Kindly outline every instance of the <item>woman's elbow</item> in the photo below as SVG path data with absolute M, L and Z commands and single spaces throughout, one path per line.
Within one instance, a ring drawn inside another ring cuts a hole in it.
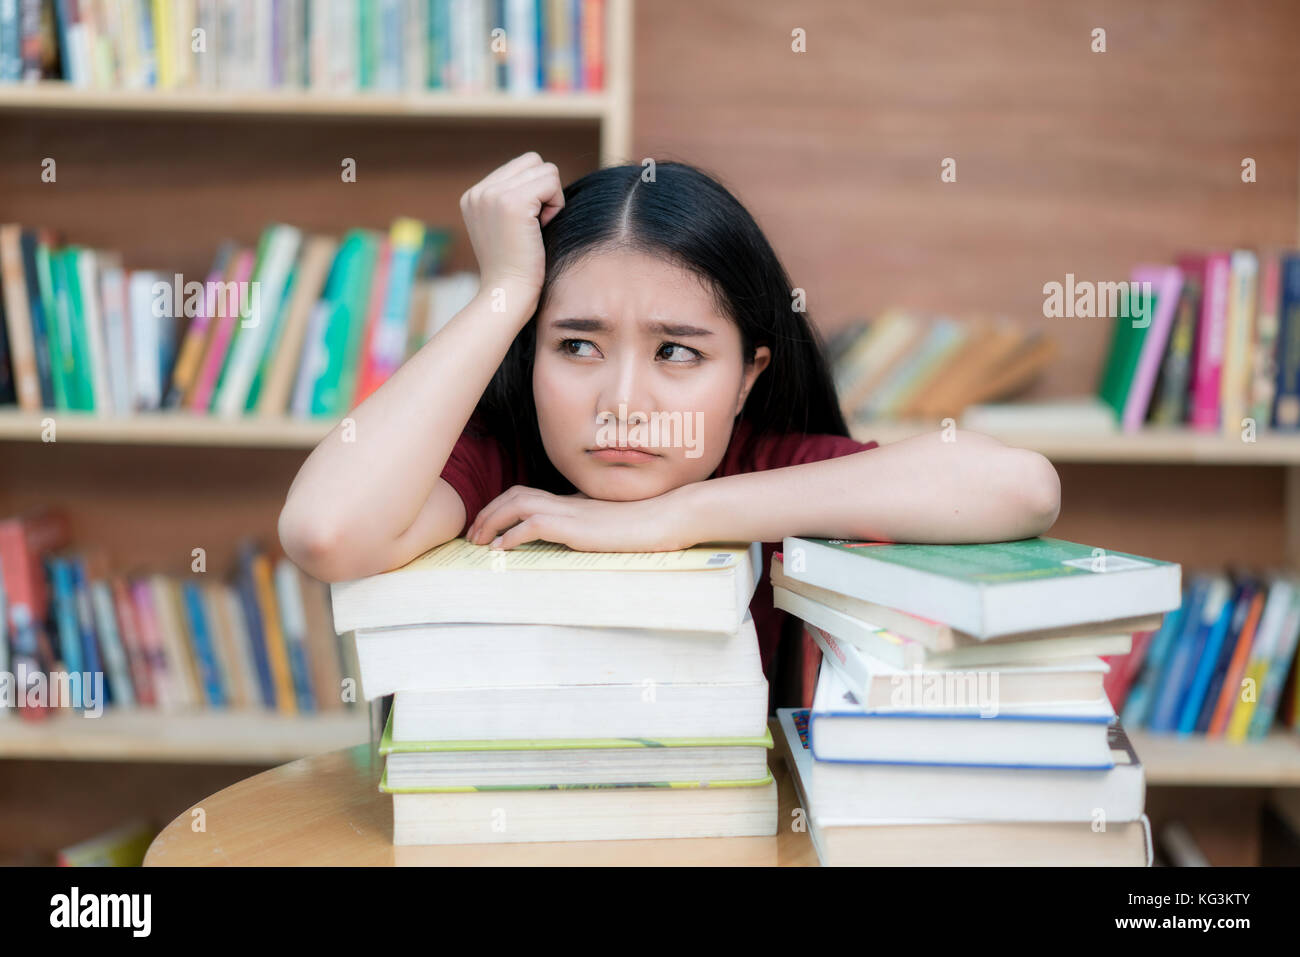
M 287 506 L 280 511 L 277 529 L 281 546 L 286 556 L 298 567 L 313 578 L 325 582 L 347 581 L 349 576 L 341 565 L 338 538 L 326 524 L 318 520 L 307 520 L 297 516 Z
M 1059 476 L 1051 462 L 1044 456 L 1034 451 L 1016 449 L 1011 478 L 1017 510 L 1028 528 L 1027 537 L 1042 535 L 1053 526 L 1060 512 L 1061 492 Z

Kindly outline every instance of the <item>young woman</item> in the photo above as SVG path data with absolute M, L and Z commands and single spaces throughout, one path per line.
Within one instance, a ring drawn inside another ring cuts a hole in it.
M 681 163 L 604 168 L 562 188 L 557 168 L 530 151 L 497 169 L 461 196 L 461 207 L 480 268 L 479 295 L 313 450 L 292 484 L 278 526 L 286 554 L 307 572 L 324 581 L 349 580 L 389 570 L 458 535 L 506 549 L 534 539 L 591 551 L 655 551 L 714 541 L 763 541 L 763 580 L 751 605 L 765 672 L 772 684 L 786 614 L 773 608 L 767 568 L 783 537 L 789 535 L 936 543 L 1012 540 L 1044 533 L 1059 510 L 1059 481 L 1046 458 L 971 432 L 931 433 L 882 447 L 849 439 L 824 356 L 785 270 L 753 218 L 723 186 L 699 170 Z

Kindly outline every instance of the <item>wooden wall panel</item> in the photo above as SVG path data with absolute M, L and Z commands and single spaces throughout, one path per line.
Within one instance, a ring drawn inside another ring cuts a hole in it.
M 1081 280 L 1121 280 L 1140 259 L 1166 260 L 1185 246 L 1296 242 L 1300 156 L 1300 5 L 1279 0 L 1150 0 L 1142 3 L 999 0 L 960 5 L 940 0 L 825 0 L 795 4 L 718 0 L 657 0 L 636 6 L 634 154 L 694 162 L 719 176 L 755 214 L 798 284 L 808 291 L 810 313 L 824 330 L 893 305 L 959 316 L 1000 313 L 1029 324 L 1050 323 L 1066 348 L 1034 394 L 1059 395 L 1092 391 L 1108 334 L 1102 321 L 1042 318 L 1042 285 L 1072 272 Z M 1248 155 L 1258 162 L 1258 183 L 1242 184 L 1239 163 Z M 957 183 L 939 182 L 942 158 L 957 159 Z M 1107 53 L 1090 52 L 1091 29 L 1107 29 Z M 806 29 L 807 53 L 791 53 L 791 29 Z

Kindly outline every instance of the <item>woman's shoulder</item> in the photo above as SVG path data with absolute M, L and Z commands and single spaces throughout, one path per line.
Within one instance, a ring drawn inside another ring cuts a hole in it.
M 875 448 L 879 445 L 876 441 L 860 442 L 850 437 L 830 434 L 795 432 L 755 431 L 747 420 L 741 419 L 736 424 L 723 462 L 716 473 L 718 477 L 749 471 L 759 471 L 825 460 Z

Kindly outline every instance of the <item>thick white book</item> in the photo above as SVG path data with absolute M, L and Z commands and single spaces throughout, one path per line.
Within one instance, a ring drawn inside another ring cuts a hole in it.
M 367 700 L 405 690 L 520 686 L 555 684 L 673 683 L 746 681 L 761 673 L 761 659 L 754 623 L 748 613 L 739 629 L 729 634 L 651 629 L 524 624 L 452 623 L 357 630 L 355 636 L 363 697 Z
M 761 672 L 749 681 L 676 684 L 647 681 L 629 684 L 452 689 L 397 692 L 392 708 L 394 741 L 504 740 L 590 737 L 594 732 L 602 737 L 752 737 L 761 735 L 767 723 L 768 685 Z
M 859 826 L 879 820 L 918 818 L 990 821 L 1094 821 L 1105 824 L 1137 820 L 1144 811 L 1145 789 L 1144 767 L 1119 723 L 1109 726 L 1108 742 L 1115 766 L 1108 770 L 955 767 L 894 764 L 856 764 L 813 760 L 810 753 L 800 755 L 806 762 L 803 771 L 816 798 L 818 821 L 824 826 Z M 807 752 L 807 710 L 779 709 L 778 714 L 791 753 Z
M 680 782 L 644 787 L 498 789 L 464 792 L 393 792 L 393 844 L 400 845 L 500 843 L 756 836 L 775 836 L 778 822 L 777 786 L 769 771 L 764 779 L 751 782 L 709 782 L 707 786 L 689 786 Z M 381 790 L 392 791 L 386 780 L 381 780 Z
M 813 778 L 819 767 L 795 726 L 793 709 L 778 709 L 786 755 L 812 843 L 823 866 L 1150 866 L 1153 859 L 1149 820 L 1141 812 L 1134 820 L 1110 821 L 1099 827 L 1098 817 L 1071 821 L 997 820 L 978 821 L 936 817 L 902 816 L 844 820 L 824 815 L 822 796 Z
M 331 586 L 334 623 L 339 634 L 357 629 L 451 622 L 571 625 L 641 628 L 733 634 L 741 627 L 761 573 L 760 543 L 709 543 L 682 550 L 657 552 L 580 552 L 561 544 L 533 541 L 505 550 L 469 543 L 461 536 L 444 543 L 396 570 Z
M 996 707 L 956 709 L 869 710 L 859 703 L 835 668 L 823 659 L 810 720 L 812 750 L 816 760 L 974 766 L 1108 769 L 1113 766 L 1106 729 L 1116 715 L 1104 694 L 1093 702 L 1015 705 L 998 703 Z
M 869 709 L 940 710 L 973 706 L 985 711 L 1005 705 L 1071 702 L 1093 702 L 1104 693 L 1103 681 L 1110 667 L 1096 656 L 960 669 L 898 668 L 862 650 L 851 641 L 838 637 L 848 630 L 838 626 L 834 634 L 805 618 L 804 629 L 859 702 Z M 777 606 L 798 613 L 778 594 L 775 601 Z M 988 704 L 982 707 L 981 691 Z M 817 616 L 823 622 L 830 616 Z

